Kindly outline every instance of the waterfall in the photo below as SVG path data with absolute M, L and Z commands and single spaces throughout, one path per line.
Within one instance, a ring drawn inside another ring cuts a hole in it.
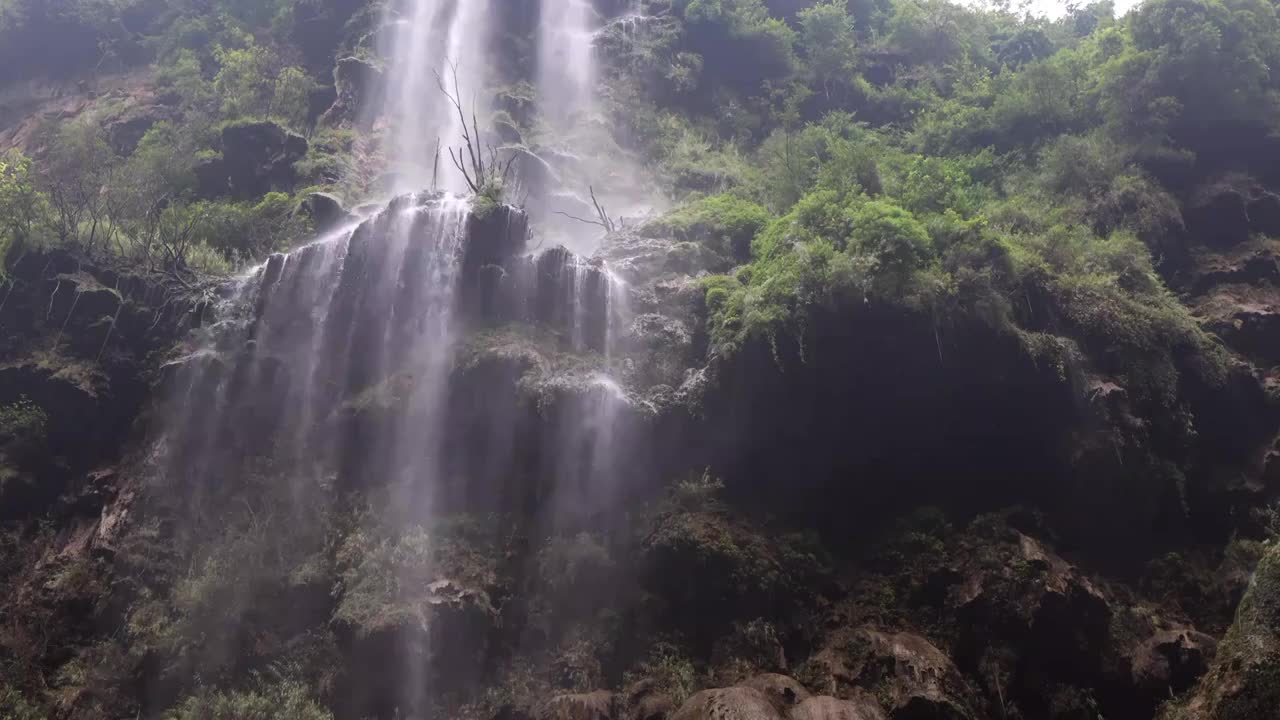
M 387 483 L 406 494 L 400 508 L 418 519 L 427 515 L 434 475 L 443 395 L 450 366 L 458 281 L 469 212 L 469 203 L 453 196 L 403 196 L 366 222 L 337 230 L 289 254 L 276 255 L 232 284 L 218 312 L 224 318 L 196 341 L 197 350 L 180 365 L 173 419 L 173 471 L 199 491 L 200 479 L 225 471 L 221 449 L 236 448 L 238 453 L 269 455 L 294 470 L 345 464 L 371 477 L 349 480 Z M 374 400 L 395 400 L 385 433 L 370 447 L 351 449 L 333 418 L 344 406 Z
M 544 0 L 540 12 L 538 70 L 537 86 L 540 101 L 556 130 L 568 130 L 576 116 L 589 115 L 594 109 L 596 62 L 594 39 L 598 18 L 590 0 Z
M 384 116 L 391 127 L 384 150 L 395 172 L 394 192 L 409 192 L 428 187 L 435 181 L 440 189 L 455 192 L 466 191 L 465 182 L 449 157 L 449 150 L 462 151 L 463 120 L 441 89 L 441 84 L 461 104 L 466 118 L 484 113 L 483 101 L 490 37 L 488 0 L 404 0 L 404 8 L 394 3 L 388 4 L 388 25 L 393 29 L 390 46 L 382 50 L 388 58 L 388 89 Z
M 263 473 L 292 505 L 268 511 L 317 528 L 339 498 L 359 497 L 368 505 L 357 530 L 391 543 L 403 535 L 427 533 L 451 515 L 517 511 L 550 536 L 579 531 L 624 501 L 627 479 L 640 473 L 631 435 L 635 407 L 625 385 L 628 288 L 602 261 L 558 247 L 536 254 L 526 254 L 527 217 L 522 210 L 463 199 L 463 181 L 444 152 L 436 168 L 436 145 L 457 147 L 463 121 L 437 85 L 442 78 L 451 91 L 456 68 L 458 96 L 466 108 L 483 102 L 493 9 L 488 0 L 405 0 L 390 3 L 383 29 L 387 65 L 385 105 L 377 114 L 395 195 L 382 209 L 250 269 L 225 287 L 209 324 L 193 337 L 186 354 L 168 366 L 159 476 L 193 515 L 229 496 L 224 486 Z M 543 0 L 538 37 L 537 87 L 545 121 L 566 132 L 592 121 L 597 105 L 594 39 L 600 20 L 588 0 Z M 395 677 L 363 677 L 352 706 L 379 716 L 428 717 L 433 669 L 437 644 L 434 610 L 415 605 L 414 621 L 392 627 L 390 644 L 371 644 L 358 652 L 394 653 Z M 526 367 L 498 353 L 480 376 L 467 376 L 461 352 L 474 338 L 510 327 L 529 328 L 536 360 Z M 557 159 L 575 168 L 582 195 L 598 167 L 623 163 L 588 144 L 579 153 L 567 137 Z M 435 560 L 420 559 L 411 576 L 395 577 L 396 592 L 420 592 Z

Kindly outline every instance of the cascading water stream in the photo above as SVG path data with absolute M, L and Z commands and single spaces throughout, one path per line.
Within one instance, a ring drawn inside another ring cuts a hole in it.
M 538 482 L 540 528 L 551 534 L 570 532 L 621 499 L 626 468 L 628 398 L 620 362 L 628 319 L 626 285 L 603 264 L 558 248 L 533 256 L 524 255 L 525 214 L 510 208 L 474 212 L 472 202 L 459 196 L 464 180 L 442 149 L 460 142 L 463 121 L 439 87 L 441 79 L 451 91 L 455 68 L 460 101 L 482 103 L 492 9 L 487 0 L 407 0 L 391 5 L 384 144 L 399 194 L 382 210 L 252 269 L 227 287 L 213 323 L 197 340 L 191 353 L 171 368 L 165 475 L 183 481 L 188 503 L 217 490 L 219 478 L 245 472 L 250 458 L 265 458 L 288 483 L 295 507 L 303 507 L 332 488 L 357 489 L 379 500 L 369 522 L 391 535 L 429 527 L 448 513 L 501 503 L 501 482 Z M 484 407 L 477 396 L 519 396 L 524 379 L 511 377 L 508 386 L 456 388 L 461 341 L 487 324 L 526 323 L 552 332 L 576 360 L 564 374 L 543 378 L 543 391 L 558 397 L 534 429 L 519 399 Z M 594 35 L 602 21 L 587 0 L 543 0 L 539 34 L 538 92 L 549 121 L 568 131 L 597 113 Z M 403 718 L 426 716 L 430 623 L 423 614 L 399 657 L 394 701 Z M 461 406 L 483 416 L 464 423 L 455 414 Z M 485 285 L 486 272 L 503 280 L 496 290 Z
M 576 119 L 590 115 L 595 109 L 596 56 L 594 48 L 595 31 L 599 23 L 597 14 L 590 0 L 545 0 L 541 9 L 539 31 L 538 87 L 539 99 L 555 130 L 562 131 L 568 130 Z
M 461 151 L 464 118 L 485 113 L 480 105 L 487 64 L 490 10 L 487 0 L 404 0 L 403 4 L 389 3 L 390 27 L 394 28 L 390 48 L 384 49 L 389 59 L 387 103 L 382 113 L 392 127 L 384 151 L 396 170 L 394 192 L 410 192 L 436 185 L 439 189 L 459 193 L 467 191 L 465 181 L 450 159 L 448 150 Z M 462 119 L 445 94 L 453 94 L 465 113 Z

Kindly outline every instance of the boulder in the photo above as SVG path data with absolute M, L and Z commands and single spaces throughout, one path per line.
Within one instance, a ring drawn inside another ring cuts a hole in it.
M 365 59 L 354 57 L 344 57 L 337 61 L 334 71 L 334 87 L 336 95 L 333 102 L 320 118 L 319 122 L 322 126 L 335 127 L 354 122 L 359 118 L 359 108 L 373 105 L 375 101 L 373 95 L 382 84 L 382 72 L 377 66 Z
M 788 714 L 788 720 L 887 720 L 887 716 L 877 702 L 865 693 L 855 693 L 849 700 L 843 700 L 829 696 L 820 696 L 810 697 L 797 704 Z
M 892 632 L 865 627 L 835 633 L 810 661 L 810 668 L 823 683 L 821 690 L 834 694 L 837 698 L 855 701 L 863 689 L 869 689 L 885 702 L 891 718 L 902 720 L 913 718 L 937 718 L 941 720 L 966 720 L 978 717 L 974 710 L 975 696 L 950 658 L 924 637 L 910 632 Z
M 811 697 L 810 692 L 796 680 L 788 676 L 776 673 L 765 673 L 752 677 L 740 685 L 760 691 L 771 701 L 780 713 L 786 713 L 803 701 Z
M 657 682 L 651 679 L 645 679 L 634 683 L 625 689 L 617 703 L 616 713 L 618 720 L 665 720 L 677 709 L 672 699 Z
M 342 223 L 350 217 L 344 208 L 341 200 L 332 194 L 321 192 L 308 193 L 301 205 L 303 211 L 314 221 L 317 230 L 322 232 L 332 228 Z
M 293 165 L 306 155 L 308 148 L 307 139 L 273 122 L 260 121 L 231 124 L 224 128 L 221 135 L 223 167 L 226 173 L 227 183 L 233 196 L 240 198 L 254 198 L 272 191 L 291 191 L 298 179 Z
M 1180 694 L 1188 689 L 1202 676 L 1206 673 L 1217 649 L 1217 641 L 1205 634 L 1186 627 L 1173 629 L 1159 630 L 1131 651 L 1130 662 L 1133 683 L 1157 697 L 1170 691 Z
M 729 688 L 706 690 L 696 693 L 672 716 L 672 720 L 781 720 L 782 716 L 764 693 L 754 688 L 744 687 L 729 687 Z
M 1106 645 L 1111 611 L 1107 598 L 1089 579 L 1079 574 L 1073 566 L 1046 548 L 1038 541 L 1015 530 L 1005 529 L 996 537 L 976 538 L 962 561 L 961 582 L 951 588 L 947 602 L 949 608 L 962 620 L 967 636 L 964 645 L 981 647 L 1003 643 L 1018 647 L 1023 654 L 1047 660 L 1060 667 L 1078 668 L 1096 664 Z
M 130 108 L 106 125 L 108 143 L 114 152 L 121 157 L 127 157 L 135 151 L 144 135 L 159 122 L 175 119 L 177 114 L 172 109 L 162 105 L 145 105 Z

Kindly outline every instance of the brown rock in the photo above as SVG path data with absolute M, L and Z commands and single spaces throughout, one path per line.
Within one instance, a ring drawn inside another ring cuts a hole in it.
M 778 711 L 784 714 L 790 709 L 811 696 L 808 690 L 796 680 L 788 676 L 775 673 L 764 673 L 753 677 L 742 683 L 742 686 L 758 690 L 768 697 Z
M 767 696 L 757 689 L 746 687 L 732 687 L 721 689 L 705 690 L 695 694 L 672 716 L 672 720 L 781 720 L 782 716 Z
M 842 700 L 828 696 L 811 697 L 797 704 L 789 713 L 788 720 L 886 720 L 887 716 L 876 701 L 864 693 L 859 693 L 849 700 Z
M 644 679 L 629 686 L 618 700 L 617 714 L 621 720 L 664 720 L 677 710 L 671 697 L 663 691 L 653 679 Z
M 975 718 L 973 694 L 951 659 L 922 636 L 907 632 L 896 633 L 863 628 L 838 633 L 809 661 L 819 676 L 827 679 L 827 690 L 842 699 L 855 699 L 863 688 L 869 688 L 887 702 L 890 717 L 896 719 L 922 717 L 958 720 Z

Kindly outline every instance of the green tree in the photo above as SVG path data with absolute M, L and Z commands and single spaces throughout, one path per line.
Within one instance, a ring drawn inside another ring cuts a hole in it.
M 843 5 L 833 0 L 811 6 L 801 11 L 798 16 L 800 27 L 800 45 L 807 57 L 809 70 L 815 86 L 821 88 L 827 100 L 831 100 L 833 85 L 847 84 L 856 67 L 857 57 L 853 20 Z
M 34 240 L 39 232 L 43 214 L 47 207 L 47 199 L 36 189 L 31 176 L 31 161 L 16 150 L 10 150 L 0 155 L 0 261 L 6 256 L 10 248 L 22 246 Z

